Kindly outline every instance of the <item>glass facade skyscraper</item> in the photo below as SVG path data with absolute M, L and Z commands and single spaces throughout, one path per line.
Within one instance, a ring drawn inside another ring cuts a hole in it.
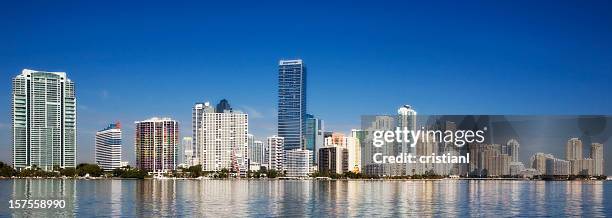
M 52 170 L 56 166 L 63 168 L 70 167 L 76 167 L 76 101 L 74 87 L 74 83 L 68 79 L 65 72 L 47 72 L 24 69 L 21 74 L 13 79 L 12 107 L 13 145 L 13 166 L 18 170 L 35 166 L 47 171 Z
M 299 149 L 304 148 L 304 141 L 306 109 L 306 69 L 302 60 L 299 59 L 295 60 L 282 60 L 279 62 L 278 105 L 278 136 L 284 138 L 284 149 L 287 150 Z
M 308 114 L 307 113 L 305 123 L 306 121 L 305 138 L 305 148 L 308 150 L 313 151 L 313 158 L 311 161 L 313 164 L 318 162 L 317 153 L 318 149 L 324 146 L 324 133 L 323 120 L 317 118 L 312 115 Z

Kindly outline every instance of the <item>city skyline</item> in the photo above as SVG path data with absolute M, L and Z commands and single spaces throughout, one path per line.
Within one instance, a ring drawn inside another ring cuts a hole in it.
M 543 4 L 511 9 L 486 5 L 487 13 L 477 13 L 458 19 L 428 18 L 428 14 L 417 10 L 432 11 L 432 4 L 398 5 L 397 10 L 372 9 L 378 18 L 357 16 L 366 5 L 357 4 L 340 15 L 328 12 L 340 5 L 309 5 L 309 9 L 321 12 L 320 19 L 279 20 L 274 17 L 256 16 L 248 10 L 239 9 L 244 16 L 224 21 L 238 28 L 230 30 L 211 21 L 232 17 L 219 12 L 204 16 L 191 9 L 171 10 L 170 14 L 183 14 L 167 22 L 154 17 L 141 29 L 130 27 L 138 22 L 120 23 L 122 18 L 150 17 L 163 7 L 152 7 L 136 13 L 119 8 L 118 18 L 109 17 L 105 14 L 84 4 L 73 5 L 77 12 L 90 15 L 80 21 L 66 16 L 53 16 L 64 9 L 42 6 L 1 8 L 3 30 L 13 33 L 0 36 L 3 42 L 9 42 L 0 53 L 0 80 L 5 85 L 23 69 L 66 72 L 76 84 L 79 120 L 77 162 L 93 162 L 94 133 L 109 122 L 120 121 L 124 123 L 124 145 L 133 145 L 134 121 L 153 116 L 171 116 L 182 124 L 181 136 L 189 136 L 190 106 L 202 99 L 219 100 L 225 97 L 249 114 L 251 131 L 260 141 L 276 132 L 276 100 L 277 60 L 299 58 L 306 60 L 309 67 L 309 99 L 307 111 L 326 122 L 326 129 L 348 133 L 349 129 L 359 127 L 359 116 L 365 114 L 393 113 L 397 106 L 409 103 L 424 113 L 437 114 L 612 114 L 612 102 L 606 95 L 612 89 L 607 82 L 611 80 L 609 58 L 612 45 L 604 39 L 611 37 L 609 13 L 600 10 L 608 5 L 589 5 L 587 10 L 574 9 L 569 3 Z M 1 86 L 0 95 L 0 147 L 11 148 L 10 86 Z M 509 18 L 502 16 L 504 11 L 538 11 L 550 7 L 557 9 L 526 15 L 529 19 Z M 42 27 L 24 14 L 35 13 L 57 22 Z M 227 41 L 218 35 L 206 33 L 215 32 L 253 35 L 252 39 L 230 37 Z M 46 34 L 44 41 L 33 34 L 63 28 L 75 34 Z M 288 40 L 278 34 L 277 26 L 284 26 L 298 39 Z M 155 36 L 148 33 L 175 32 L 175 27 L 187 34 Z M 2 153 L 0 160 L 10 163 L 11 155 Z M 436 8 L 452 15 L 457 8 Z M 471 33 L 456 34 L 461 28 L 471 28 Z M 316 18 L 310 13 L 298 12 L 303 18 Z M 124 159 L 134 163 L 133 157 L 124 151 Z M 18 25 L 7 22 L 13 18 L 24 21 Z M 172 91 L 151 88 L 170 85 Z M 468 11 L 473 4 L 456 5 Z M 199 28 L 189 27 L 195 22 L 204 21 Z M 557 17 L 564 14 L 576 15 L 571 19 Z M 172 26 L 173 22 L 188 22 L 183 26 Z M 276 9 L 274 5 L 254 5 L 261 8 L 270 7 Z M 244 24 L 245 16 L 253 20 Z M 336 26 L 343 26 L 346 30 L 336 30 Z M 112 32 L 125 32 L 115 37 Z M 407 29 L 394 28 L 403 24 Z M 327 35 L 330 31 L 343 34 Z M 145 109 L 141 105 L 155 105 Z

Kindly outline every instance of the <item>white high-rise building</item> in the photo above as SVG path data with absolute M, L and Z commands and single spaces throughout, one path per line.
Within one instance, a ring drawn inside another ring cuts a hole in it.
M 241 174 L 245 176 L 248 168 L 248 142 L 247 138 L 248 132 L 248 115 L 239 111 L 224 110 L 224 112 L 219 113 L 204 109 L 205 112 L 201 114 L 201 125 L 199 129 L 198 142 L 199 161 L 202 165 L 203 171 L 220 171 L 224 169 L 232 170 Z M 205 103 L 204 107 L 211 107 L 209 103 Z
M 356 173 L 362 172 L 361 171 L 361 150 L 358 139 L 355 137 L 346 137 L 346 155 L 347 167 L 346 171 L 350 171 Z M 353 131 L 351 135 L 354 135 Z
M 584 158 L 583 155 L 583 149 L 582 142 L 580 139 L 576 138 L 573 138 L 569 139 L 566 145 L 566 159 L 569 160 L 580 160 Z
M 119 123 L 111 124 L 106 128 L 102 130 L 97 132 L 95 138 L 95 161 L 97 165 L 105 171 L 111 171 L 117 168 L 121 167 L 122 147 L 122 135 L 120 122 Z
M 592 160 L 593 158 L 594 164 L 593 175 L 598 176 L 604 175 L 604 167 L 603 148 L 603 144 L 599 143 L 592 143 L 591 145 L 590 156 Z
M 184 164 L 188 166 L 193 166 L 193 151 L 192 147 L 193 143 L 193 138 L 191 137 L 183 137 L 182 139 L 182 143 L 181 145 L 178 153 L 181 158 L 178 161 L 178 163 Z
M 506 147 L 506 152 L 503 152 L 511 157 L 511 162 L 519 162 L 519 149 L 520 145 L 517 140 L 513 139 L 511 139 L 507 142 Z
M 267 138 L 267 150 L 268 154 L 266 155 L 268 159 L 267 160 L 267 165 L 268 169 L 273 170 L 275 170 L 281 172 L 285 169 L 283 168 L 284 158 L 284 139 L 283 137 L 275 136 L 271 136 Z
M 398 112 L 397 121 L 397 127 L 403 129 L 405 128 L 409 130 L 415 131 L 417 127 L 416 125 L 417 113 L 410 105 L 404 105 L 398 109 L 397 114 Z M 401 153 L 407 154 L 410 153 L 413 155 L 417 154 L 418 150 L 416 147 L 412 147 L 410 143 L 406 142 L 402 142 L 399 146 L 398 150 L 391 151 L 393 155 L 397 155 Z M 410 163 L 406 162 L 404 168 L 404 170 L 400 173 L 390 173 L 393 174 L 412 174 L 413 172 L 417 172 L 417 164 Z M 413 141 L 415 139 L 410 138 L 410 141 Z
M 264 144 L 262 141 L 254 140 L 252 144 L 250 145 L 249 150 L 249 160 L 251 163 L 264 164 L 264 149 Z
M 312 155 L 312 151 L 308 150 L 296 149 L 291 150 L 285 150 L 285 159 L 284 168 L 286 171 L 286 177 L 308 177 L 310 169 L 310 158 Z
M 13 147 L 13 166 L 18 170 L 35 166 L 50 171 L 56 166 L 63 168 L 70 167 L 76 167 L 76 156 L 77 152 L 76 139 L 76 100 L 73 81 L 69 80 L 64 72 L 47 72 L 24 69 L 21 74 L 13 78 L 12 107 Z
M 201 156 L 200 145 L 202 145 L 202 139 L 201 135 L 202 133 L 201 129 L 202 125 L 202 115 L 205 113 L 214 113 L 215 111 L 214 107 L 209 104 L 211 103 L 207 102 L 205 103 L 197 103 L 193 106 L 192 111 L 192 165 L 196 165 L 201 164 L 199 161 Z

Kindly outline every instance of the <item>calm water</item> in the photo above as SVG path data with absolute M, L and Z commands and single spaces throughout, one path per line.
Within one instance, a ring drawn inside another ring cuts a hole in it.
M 561 215 L 612 216 L 612 200 L 605 198 L 612 196 L 612 182 L 597 181 L 591 182 L 499 181 L 469 181 L 455 180 L 433 181 L 293 181 L 201 180 L 69 180 L 17 179 L 15 180 L 0 180 L 0 217 L 29 215 L 36 216 L 169 216 L 206 216 L 210 217 L 227 216 L 320 216 L 324 215 L 339 216 L 442 216 L 556 216 Z M 66 209 L 9 209 L 9 199 L 65 199 Z

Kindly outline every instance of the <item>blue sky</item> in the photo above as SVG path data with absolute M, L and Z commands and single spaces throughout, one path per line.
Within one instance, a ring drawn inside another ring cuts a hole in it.
M 276 127 L 276 82 L 278 59 L 302 57 L 308 68 L 308 111 L 324 119 L 329 130 L 344 131 L 359 127 L 359 115 L 393 113 L 399 105 L 410 104 L 423 114 L 612 114 L 612 39 L 612 4 L 608 1 L 475 1 L 423 3 L 387 2 L 267 2 L 251 1 L 222 4 L 215 2 L 85 2 L 13 1 L 0 3 L 0 84 L 0 139 L 0 149 L 11 150 L 10 115 L 11 79 L 24 68 L 51 71 L 65 71 L 76 84 L 78 100 L 79 161 L 93 162 L 93 133 L 116 119 L 124 123 L 124 158 L 133 163 L 133 122 L 155 116 L 169 116 L 180 121 L 182 136 L 190 135 L 191 107 L 195 101 L 215 101 L 226 97 L 233 106 L 250 114 L 250 131 L 260 138 L 273 134 Z M 0 161 L 11 162 L 10 152 L 1 152 Z

